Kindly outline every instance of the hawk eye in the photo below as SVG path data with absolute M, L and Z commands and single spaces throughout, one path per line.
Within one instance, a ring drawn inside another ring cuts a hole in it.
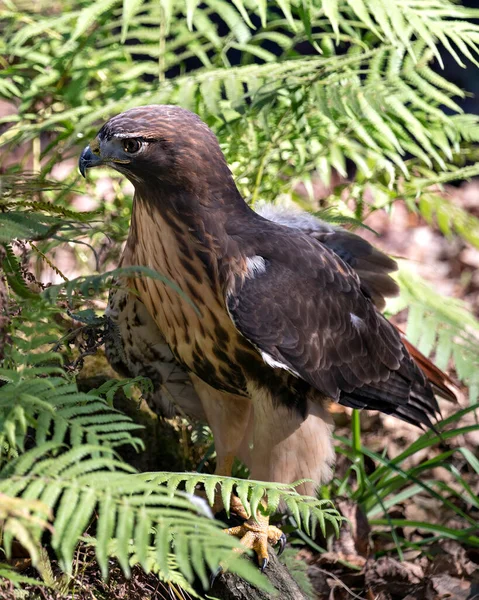
M 133 154 L 139 151 L 141 147 L 141 143 L 142 142 L 137 139 L 127 139 L 123 140 L 123 150 L 127 153 Z

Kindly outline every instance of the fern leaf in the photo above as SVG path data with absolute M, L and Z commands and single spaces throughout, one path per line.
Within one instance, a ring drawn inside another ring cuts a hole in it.
M 80 11 L 76 24 L 71 36 L 71 41 L 74 41 L 85 33 L 102 14 L 110 10 L 117 0 L 102 0 Z
M 458 376 L 468 385 L 474 385 L 474 379 L 479 367 L 479 321 L 468 311 L 463 303 L 456 299 L 441 297 L 423 281 L 401 264 L 401 270 L 398 276 L 398 281 L 401 288 L 401 297 L 396 301 L 391 302 L 390 307 L 393 312 L 405 304 L 410 306 L 407 333 L 427 356 L 432 356 L 438 367 L 446 370 L 451 359 L 459 361 Z
M 121 43 L 124 43 L 127 37 L 128 29 L 131 22 L 140 9 L 144 1 L 145 0 L 123 0 L 122 22 L 121 39 Z
M 118 510 L 118 518 L 116 532 L 116 537 L 118 544 L 118 549 L 117 556 L 121 567 L 124 573 L 129 576 L 131 571 L 130 570 L 128 550 L 130 541 L 133 537 L 133 530 L 134 516 L 133 507 L 130 507 L 127 500 L 123 501 Z M 107 554 L 107 549 L 105 546 L 101 553 Z

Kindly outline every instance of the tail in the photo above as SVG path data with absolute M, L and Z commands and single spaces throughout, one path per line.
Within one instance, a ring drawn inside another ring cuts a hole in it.
M 349 392 L 341 392 L 339 403 L 353 408 L 375 410 L 394 416 L 422 428 L 427 427 L 437 431 L 433 423 L 440 415 L 440 411 L 435 395 L 440 396 L 452 402 L 456 402 L 456 396 L 449 386 L 454 386 L 452 379 L 437 367 L 414 346 L 407 340 L 402 332 L 396 328 L 403 344 L 405 353 L 399 369 L 391 372 L 387 380 L 364 385 Z
M 451 387 L 456 387 L 454 381 L 445 373 L 436 366 L 413 345 L 409 342 L 401 330 L 397 327 L 402 341 L 412 358 L 422 371 L 429 382 L 435 394 L 453 403 L 457 403 L 457 398 Z

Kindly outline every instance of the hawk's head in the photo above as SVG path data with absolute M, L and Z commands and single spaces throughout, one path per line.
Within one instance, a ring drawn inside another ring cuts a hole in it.
M 215 135 L 196 115 L 180 107 L 165 105 L 150 105 L 131 109 L 110 119 L 100 130 L 97 136 L 84 150 L 80 158 L 79 165 L 80 172 L 85 176 L 86 170 L 99 165 L 111 166 L 128 177 L 135 186 L 162 182 L 170 186 L 188 188 L 192 186 L 197 187 L 208 172 L 224 171 L 226 164 Z

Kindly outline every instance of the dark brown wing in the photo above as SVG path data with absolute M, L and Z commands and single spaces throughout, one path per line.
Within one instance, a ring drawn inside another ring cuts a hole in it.
M 397 270 L 397 264 L 394 260 L 375 248 L 367 241 L 355 234 L 341 229 L 338 229 L 330 233 L 322 234 L 313 234 L 316 239 L 325 245 L 352 267 L 359 277 L 363 288 L 371 298 L 379 310 L 383 310 L 385 306 L 385 299 L 399 294 L 399 287 L 389 274 Z
M 270 204 L 265 204 L 259 208 L 258 213 L 262 216 L 277 223 L 300 230 L 307 235 L 316 239 L 329 248 L 345 262 L 351 266 L 360 278 L 361 285 L 367 292 L 379 310 L 383 310 L 385 306 L 385 299 L 399 295 L 399 287 L 389 274 L 397 270 L 397 262 L 373 246 L 369 242 L 357 235 L 340 227 L 334 226 L 320 219 L 309 213 L 293 208 L 287 208 Z
M 264 259 L 264 269 L 256 269 L 228 298 L 229 310 L 239 331 L 261 351 L 266 362 L 273 366 L 282 366 L 308 382 L 324 394 L 347 406 L 380 410 L 416 424 L 431 424 L 430 417 L 439 410 L 431 389 L 422 373 L 412 360 L 394 327 L 377 311 L 367 290 L 361 284 L 358 276 L 341 258 L 323 244 L 300 232 L 258 218 L 254 228 L 242 234 L 242 243 Z
M 294 207 L 284 207 L 268 203 L 260 206 L 258 212 L 264 217 L 272 221 L 297 229 L 321 242 L 332 250 L 354 269 L 360 279 L 361 286 L 365 289 L 378 309 L 383 311 L 386 298 L 397 296 L 399 292 L 399 287 L 389 274 L 397 270 L 397 263 L 392 259 L 359 236 L 336 226 L 330 224 L 309 213 L 299 210 Z M 451 388 L 456 386 L 450 377 L 436 366 L 413 345 L 406 338 L 399 329 L 400 337 L 412 358 L 426 376 L 433 389 L 434 393 L 452 402 L 457 402 L 457 398 Z

